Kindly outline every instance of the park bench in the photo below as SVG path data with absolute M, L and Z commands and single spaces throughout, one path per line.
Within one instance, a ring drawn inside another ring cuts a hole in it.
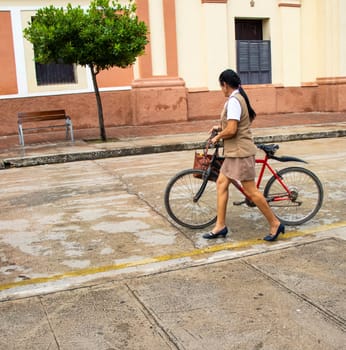
M 65 110 L 51 110 L 47 111 L 27 112 L 18 112 L 18 127 L 19 141 L 20 145 L 24 146 L 24 131 L 39 131 L 44 129 L 59 128 L 66 128 L 66 139 L 68 139 L 68 135 L 70 134 L 71 141 L 74 142 L 73 127 L 71 118 L 67 114 L 66 116 Z

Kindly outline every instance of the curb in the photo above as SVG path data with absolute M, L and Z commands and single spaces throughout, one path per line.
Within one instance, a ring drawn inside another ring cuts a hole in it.
M 165 144 L 159 144 L 147 146 L 132 146 L 116 149 L 81 152 L 58 154 L 52 154 L 18 158 L 9 158 L 0 160 L 0 169 L 5 169 L 17 167 L 24 167 L 71 162 L 77 161 L 92 160 L 127 156 L 140 155 L 155 153 L 159 153 L 190 150 L 204 148 L 205 144 L 205 140 L 198 142 L 189 142 Z M 266 143 L 275 143 L 324 138 L 329 138 L 346 137 L 346 129 L 339 129 L 339 130 L 316 132 L 299 133 L 284 135 L 278 135 L 260 136 L 254 137 L 255 144 Z

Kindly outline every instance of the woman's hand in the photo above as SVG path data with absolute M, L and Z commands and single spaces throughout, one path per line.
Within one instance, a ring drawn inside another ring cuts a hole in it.
M 216 137 L 211 138 L 211 140 L 210 140 L 212 144 L 216 145 L 215 144 L 220 141 L 218 140 L 220 139 L 218 135 L 214 136 Z
M 214 126 L 210 129 L 209 134 L 211 134 L 210 138 L 210 142 L 213 144 L 217 143 L 218 142 L 220 138 L 218 136 L 219 131 L 221 131 L 221 130 L 220 126 Z
M 213 134 L 214 132 L 214 134 L 219 132 L 220 130 L 221 132 L 221 127 L 217 125 L 213 126 L 209 131 L 209 134 Z

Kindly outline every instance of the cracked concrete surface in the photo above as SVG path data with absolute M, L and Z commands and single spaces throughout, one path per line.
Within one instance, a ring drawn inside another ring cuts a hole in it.
M 1 171 L 2 182 L 7 185 L 1 188 L 0 235 L 0 287 L 12 283 L 0 305 L 0 349 L 99 349 L 104 350 L 123 349 L 289 349 L 316 350 L 343 349 L 346 342 L 345 303 L 345 219 L 345 138 L 283 143 L 280 152 L 309 160 L 307 167 L 316 173 L 324 184 L 325 194 L 324 206 L 313 220 L 300 228 L 289 228 L 287 235 L 272 245 L 258 241 L 266 230 L 266 223 L 256 209 L 230 206 L 228 222 L 231 231 L 224 241 L 209 242 L 201 239 L 201 232 L 188 230 L 174 225 L 165 213 L 162 194 L 170 177 L 179 170 L 191 166 L 194 151 L 177 152 L 24 168 L 15 168 Z M 123 263 L 133 263 L 131 273 L 126 269 L 100 279 L 96 269 Z M 40 279 L 57 275 L 63 276 L 58 287 L 48 291 L 40 288 Z M 230 245 L 250 240 L 252 245 L 233 250 Z M 95 275 L 90 280 L 76 283 L 78 274 Z M 24 287 L 29 294 L 20 294 L 14 285 L 26 281 Z M 153 264 L 150 258 L 166 255 L 167 260 Z M 309 235 L 289 235 L 296 230 L 307 231 Z M 179 264 L 173 259 L 174 255 L 184 257 Z M 135 262 L 144 262 L 142 271 Z

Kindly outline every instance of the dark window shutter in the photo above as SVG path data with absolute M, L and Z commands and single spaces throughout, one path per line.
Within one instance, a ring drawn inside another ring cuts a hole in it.
M 76 83 L 75 69 L 75 65 L 71 64 L 64 64 L 63 60 L 59 60 L 55 63 L 42 64 L 35 62 L 35 69 L 37 85 L 40 86 L 46 85 L 61 84 Z M 30 21 L 35 22 L 35 16 L 32 16 Z M 35 53 L 35 46 L 34 48 L 34 55 Z
M 271 56 L 270 41 L 264 40 L 237 40 L 237 71 L 242 81 L 242 84 L 266 84 L 271 83 Z
M 262 20 L 246 19 L 237 19 L 239 18 L 235 19 L 235 28 L 236 40 L 263 40 Z
M 35 63 L 37 85 L 42 86 L 42 85 L 63 84 L 74 83 L 76 82 L 74 64 L 55 63 L 45 64 Z

